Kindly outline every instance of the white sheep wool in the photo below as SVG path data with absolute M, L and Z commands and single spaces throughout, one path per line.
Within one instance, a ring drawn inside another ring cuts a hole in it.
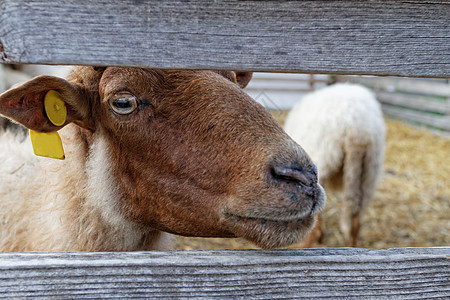
M 317 166 L 320 181 L 327 189 L 338 183 L 338 187 L 342 189 L 343 195 L 341 204 L 343 208 L 341 224 L 341 230 L 348 232 L 351 225 L 351 215 L 358 215 L 373 197 L 378 183 L 384 158 L 385 140 L 386 130 L 381 107 L 374 95 L 370 90 L 360 85 L 344 83 L 340 83 L 316 91 L 307 95 L 296 104 L 287 117 L 284 128 L 291 137 L 305 149 Z

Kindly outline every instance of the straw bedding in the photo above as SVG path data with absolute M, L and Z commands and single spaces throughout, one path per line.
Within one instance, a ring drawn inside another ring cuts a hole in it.
M 377 248 L 450 246 L 450 139 L 434 135 L 425 130 L 413 128 L 398 121 L 386 120 L 387 129 L 386 156 L 383 168 L 383 175 L 375 198 L 369 205 L 364 217 L 358 247 Z M 247 249 L 256 247 L 242 239 L 198 238 L 176 237 L 176 249 L 188 250 Z M 328 199 L 327 206 L 322 215 L 323 219 L 324 238 L 321 244 L 314 245 L 314 247 L 336 247 L 347 246 L 343 241 L 343 234 L 339 232 L 338 219 L 339 209 L 335 195 L 328 193 Z M 287 112 L 273 112 L 274 117 L 283 124 Z M 292 248 L 298 247 L 293 244 Z

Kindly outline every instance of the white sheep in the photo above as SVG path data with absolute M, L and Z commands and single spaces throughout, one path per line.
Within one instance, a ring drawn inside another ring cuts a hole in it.
M 297 242 L 313 227 L 316 214 L 323 208 L 325 200 L 324 191 L 318 183 L 315 167 L 308 156 L 282 129 L 264 108 L 247 96 L 238 85 L 244 86 L 248 76 L 236 76 L 234 72 L 223 71 L 165 70 L 118 67 L 97 68 L 77 67 L 66 80 L 51 76 L 40 76 L 0 95 L 0 113 L 38 133 L 35 137 L 48 138 L 44 133 L 60 132 L 66 160 L 33 156 L 29 139 L 18 138 L 8 131 L 0 137 L 0 251 L 124 251 L 162 249 L 167 247 L 167 232 L 186 236 L 221 237 L 243 237 L 264 248 L 274 248 Z M 59 149 L 57 142 L 50 152 Z M 49 144 L 41 140 L 41 147 Z
M 342 189 L 340 223 L 341 229 L 348 239 L 351 246 L 355 246 L 360 228 L 361 214 L 370 201 L 374 196 L 380 177 L 384 156 L 386 130 L 381 107 L 372 92 L 363 86 L 352 84 L 335 84 L 307 95 L 291 110 L 287 117 L 284 128 L 289 135 L 304 148 L 318 167 L 319 181 L 327 189 Z

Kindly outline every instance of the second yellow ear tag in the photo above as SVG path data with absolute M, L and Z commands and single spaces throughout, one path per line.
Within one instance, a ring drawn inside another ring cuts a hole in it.
M 30 130 L 30 136 L 33 148 L 34 154 L 40 156 L 59 159 L 64 160 L 65 156 L 63 148 L 61 139 L 58 133 L 59 132 L 41 133 Z
M 30 137 L 35 155 L 65 160 L 65 156 L 61 139 L 58 132 L 42 133 L 30 130 Z M 47 117 L 51 123 L 57 126 L 61 126 L 65 124 L 67 116 L 67 110 L 64 102 L 58 92 L 54 90 L 49 90 L 45 96 L 44 101 L 44 106 Z

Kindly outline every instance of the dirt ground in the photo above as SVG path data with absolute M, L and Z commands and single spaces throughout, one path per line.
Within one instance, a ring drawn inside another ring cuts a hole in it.
M 365 213 L 357 247 L 368 248 L 425 247 L 450 245 L 450 139 L 436 136 L 425 130 L 417 129 L 398 121 L 386 120 L 387 127 L 386 154 L 383 170 L 383 175 L 374 200 L 369 205 Z M 210 250 L 233 249 L 249 249 L 257 247 L 242 239 L 196 238 L 177 237 L 175 248 L 181 250 Z M 322 243 L 313 247 L 341 247 L 346 246 L 338 225 L 339 204 L 333 194 L 328 193 L 328 199 L 327 206 L 322 215 L 323 221 L 324 237 Z M 274 117 L 283 124 L 287 112 L 273 112 Z M 297 244 L 288 248 L 297 248 Z

